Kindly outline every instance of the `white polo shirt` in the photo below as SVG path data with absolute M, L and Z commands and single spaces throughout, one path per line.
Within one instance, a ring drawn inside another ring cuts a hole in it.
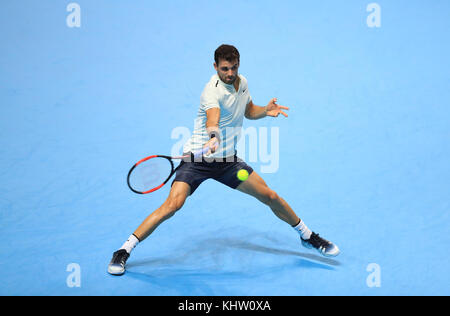
M 207 118 L 206 111 L 212 108 L 220 108 L 220 116 L 219 127 L 221 135 L 221 143 L 219 149 L 214 153 L 206 157 L 209 158 L 224 158 L 234 156 L 236 152 L 236 144 L 240 137 L 246 106 L 251 100 L 247 81 L 245 77 L 239 74 L 240 82 L 238 91 L 235 90 L 234 85 L 224 83 L 216 73 L 206 85 L 202 93 L 200 100 L 200 105 L 194 127 L 193 133 L 189 141 L 184 145 L 183 149 L 184 153 L 191 152 L 195 152 L 202 149 L 204 145 L 208 142 L 209 138 L 206 128 L 206 124 Z

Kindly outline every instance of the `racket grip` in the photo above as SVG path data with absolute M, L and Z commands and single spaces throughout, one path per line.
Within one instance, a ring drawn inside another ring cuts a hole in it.
M 203 149 L 193 153 L 195 159 L 196 158 L 200 157 L 202 156 L 208 152 L 210 148 L 211 147 L 207 147 L 203 148 Z
M 208 152 L 209 148 L 207 146 L 206 148 L 202 148 L 204 149 L 198 151 L 194 153 L 193 152 L 194 158 L 198 158 L 202 156 Z

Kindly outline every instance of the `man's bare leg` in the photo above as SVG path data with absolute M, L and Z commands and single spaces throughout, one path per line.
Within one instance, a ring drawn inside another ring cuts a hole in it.
M 190 187 L 187 183 L 175 181 L 172 186 L 168 197 L 163 204 L 146 218 L 118 251 L 114 252 L 113 257 L 108 267 L 108 273 L 115 275 L 122 275 L 125 271 L 125 264 L 130 255 L 131 251 L 137 244 L 145 239 L 162 223 L 174 215 L 183 205 L 186 199 L 190 194 Z
M 144 220 L 136 230 L 134 234 L 141 242 L 148 237 L 160 224 L 174 215 L 183 205 L 185 201 L 190 194 L 190 187 L 187 183 L 183 182 L 175 181 L 172 187 L 168 197 L 164 203 Z
M 293 227 L 300 235 L 303 246 L 310 248 L 316 248 L 323 256 L 337 256 L 340 252 L 338 247 L 332 243 L 324 239 L 317 234 L 311 231 L 295 213 L 286 201 L 279 196 L 276 192 L 269 188 L 265 182 L 257 173 L 253 171 L 247 180 L 241 183 L 237 188 L 240 191 L 250 195 L 256 198 L 265 204 L 268 205 L 276 216 Z
M 248 179 L 240 184 L 237 188 L 240 191 L 250 195 L 256 198 L 265 204 L 269 206 L 275 215 L 285 222 L 293 226 L 297 225 L 300 221 L 300 219 L 295 213 L 286 201 L 279 196 L 276 192 L 270 189 L 262 178 L 254 171 L 250 175 Z

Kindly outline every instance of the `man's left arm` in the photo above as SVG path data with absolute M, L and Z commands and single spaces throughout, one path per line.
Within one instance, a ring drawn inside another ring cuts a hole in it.
M 247 105 L 245 111 L 245 116 L 247 119 L 254 120 L 260 119 L 266 117 L 267 113 L 266 109 L 268 108 L 266 107 L 265 107 L 254 105 L 252 101 L 250 101 Z
M 277 100 L 276 98 L 273 98 L 266 107 L 254 105 L 252 101 L 249 102 L 246 107 L 245 112 L 245 116 L 246 118 L 251 120 L 255 120 L 263 118 L 267 116 L 277 117 L 280 113 L 286 117 L 288 117 L 288 115 L 283 111 L 281 110 L 289 110 L 289 108 L 281 105 L 276 104 Z

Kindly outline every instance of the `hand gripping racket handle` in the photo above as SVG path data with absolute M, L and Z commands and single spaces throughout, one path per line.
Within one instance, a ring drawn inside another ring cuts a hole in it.
M 193 153 L 195 159 L 196 158 L 200 157 L 207 153 L 210 149 L 210 147 L 207 147 L 203 148 L 203 149 Z M 215 145 L 218 143 L 216 142 L 214 145 Z

